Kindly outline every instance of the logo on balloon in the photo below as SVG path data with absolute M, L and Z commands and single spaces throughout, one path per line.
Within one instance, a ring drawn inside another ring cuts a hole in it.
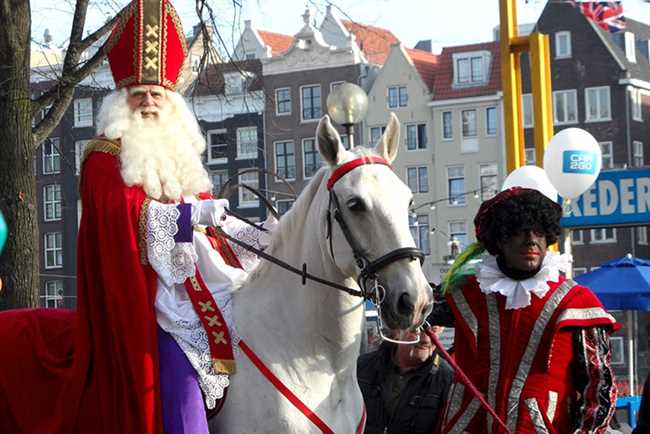
M 595 174 L 598 167 L 597 160 L 597 154 L 589 151 L 573 150 L 567 150 L 563 152 L 563 173 L 584 174 L 591 175 Z

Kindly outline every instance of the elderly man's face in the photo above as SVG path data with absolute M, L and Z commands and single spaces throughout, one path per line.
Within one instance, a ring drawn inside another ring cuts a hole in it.
M 534 229 L 522 230 L 513 235 L 510 239 L 505 242 L 499 244 L 504 259 L 508 267 L 523 272 L 528 272 L 538 270 L 542 263 L 548 246 L 544 232 L 540 227 Z
M 430 358 L 435 350 L 435 346 L 429 336 L 422 330 L 418 332 L 407 330 L 400 330 L 397 334 L 397 339 L 405 341 L 412 341 L 419 335 L 420 341 L 415 344 L 401 344 L 397 346 L 397 360 L 401 369 L 415 368 Z M 431 329 L 437 336 L 441 333 L 444 327 L 433 326 Z
M 137 86 L 133 86 L 128 89 L 128 94 L 127 101 L 130 108 L 133 112 L 139 112 L 143 118 L 158 118 L 159 112 L 168 102 L 165 88 L 157 85 L 139 85 Z

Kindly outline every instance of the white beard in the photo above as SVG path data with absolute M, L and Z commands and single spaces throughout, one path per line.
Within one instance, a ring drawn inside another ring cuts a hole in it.
M 165 201 L 178 201 L 183 196 L 192 196 L 201 192 L 210 191 L 212 187 L 209 177 L 203 165 L 201 155 L 205 149 L 205 140 L 195 118 L 180 95 L 171 91 L 167 91 L 167 102 L 159 112 L 157 118 L 142 118 L 139 110 L 133 111 L 128 107 L 126 90 L 122 89 L 108 95 L 104 100 L 98 116 L 98 134 L 102 134 L 111 139 L 121 139 L 121 173 L 125 183 L 129 186 L 142 186 L 146 194 L 153 199 Z

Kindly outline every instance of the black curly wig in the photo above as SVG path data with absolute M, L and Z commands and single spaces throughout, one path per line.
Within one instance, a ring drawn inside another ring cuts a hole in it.
M 548 246 L 556 243 L 561 233 L 560 220 L 562 213 L 560 206 L 536 190 L 528 189 L 521 189 L 516 193 L 504 200 L 498 201 L 488 209 L 482 217 L 477 236 L 478 241 L 493 255 L 501 253 L 497 244 L 506 242 L 519 231 L 536 228 L 544 233 Z

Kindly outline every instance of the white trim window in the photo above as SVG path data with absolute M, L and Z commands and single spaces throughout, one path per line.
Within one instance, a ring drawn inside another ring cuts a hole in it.
M 444 111 L 441 113 L 442 125 L 442 140 L 453 140 L 453 111 Z
M 534 128 L 534 120 L 533 101 L 532 94 L 528 93 L 522 95 L 522 100 L 523 122 L 523 128 Z
M 606 243 L 614 243 L 617 241 L 616 232 L 616 228 L 599 228 L 595 229 L 591 229 L 591 244 Z
M 59 308 L 63 307 L 64 291 L 63 286 L 63 282 L 60 280 L 48 280 L 45 283 L 44 293 L 41 297 L 42 304 L 41 302 L 42 307 L 47 308 Z
M 637 243 L 640 245 L 648 245 L 648 235 L 647 226 L 640 226 L 636 228 L 637 232 Z
M 635 37 L 634 33 L 630 32 L 624 32 L 624 46 L 626 57 L 631 63 L 636 63 L 636 44 Z
M 428 170 L 427 166 L 421 166 L 417 167 L 407 167 L 407 183 L 409 187 L 413 193 L 426 193 L 429 191 L 428 174 Z
M 92 98 L 88 97 L 89 98 L 81 98 L 75 99 L 73 103 L 74 121 L 74 128 L 83 127 L 93 127 L 93 103 Z
M 450 206 L 460 206 L 465 205 L 466 201 L 465 192 L 465 187 L 464 166 L 452 166 L 447 168 L 448 201 Z
M 429 216 L 425 214 L 414 216 L 409 214 L 409 227 L 417 248 L 419 248 L 426 255 L 430 255 L 430 243 Z
M 42 162 L 43 164 L 42 169 L 43 175 L 58 174 L 61 170 L 60 138 L 56 137 L 45 139 L 42 145 Z
M 478 133 L 477 132 L 477 114 L 475 108 L 470 110 L 464 110 L 461 112 L 462 126 L 462 138 L 476 137 Z
M 225 95 L 241 95 L 245 90 L 246 79 L 241 73 L 237 72 L 238 73 L 224 74 L 224 89 Z
M 611 352 L 611 359 L 610 361 L 611 365 L 625 365 L 625 344 L 622 336 L 613 336 L 609 338 L 610 342 Z
M 571 31 L 561 31 L 555 33 L 555 59 L 561 59 L 572 58 Z
M 259 174 L 256 172 L 247 172 L 249 173 L 244 173 L 238 176 L 238 182 L 240 186 L 238 189 L 239 208 L 254 208 L 259 206 L 259 200 L 256 195 L 247 189 L 242 187 L 241 185 L 246 185 L 256 190 L 259 188 Z
M 375 126 L 370 128 L 369 136 L 370 140 L 370 146 L 376 146 L 380 139 L 383 133 L 385 132 L 386 126 Z
M 571 231 L 571 243 L 574 245 L 582 245 L 584 242 L 583 230 L 579 229 L 576 229 Z
M 611 120 L 610 86 L 601 86 L 599 87 L 593 87 L 585 88 L 585 121 L 590 122 L 607 121 Z
M 450 241 L 457 240 L 459 244 L 459 252 L 462 252 L 468 244 L 467 225 L 465 221 L 450 221 L 448 224 L 449 233 Z
M 290 115 L 292 111 L 291 108 L 292 104 L 291 97 L 291 88 L 287 87 L 275 89 L 275 100 L 276 116 L 285 116 Z
M 561 90 L 553 92 L 553 107 L 554 121 L 555 125 L 574 124 L 578 122 L 577 105 L 577 93 L 575 89 L 571 89 L 569 90 Z
M 49 232 L 44 234 L 44 269 L 50 269 L 61 268 L 63 265 L 63 257 L 62 234 L 61 232 Z
M 330 83 L 330 93 L 334 92 L 338 87 L 344 83 L 346 82 L 344 81 L 335 81 Z
M 642 102 L 643 94 L 640 89 L 632 88 L 630 91 L 630 96 L 632 104 L 632 119 L 636 121 L 643 121 L 642 110 Z
M 275 206 L 277 211 L 280 216 L 284 215 L 291 208 L 295 201 L 296 200 L 288 199 L 281 199 L 283 200 L 278 200 L 275 202 Z
M 498 193 L 498 187 L 497 183 L 498 169 L 496 163 L 490 163 L 488 164 L 481 164 L 479 168 L 479 183 L 480 195 L 482 202 L 493 197 Z
M 226 132 L 226 129 L 216 129 L 207 131 L 207 164 L 224 164 L 228 162 L 228 144 Z
M 486 136 L 497 136 L 497 107 L 487 107 L 485 112 L 486 116 Z
M 218 198 L 221 191 L 224 185 L 229 178 L 228 171 L 224 170 L 219 170 L 215 171 L 210 171 L 209 176 L 212 183 L 212 189 L 213 197 Z
M 45 222 L 58 221 L 62 219 L 62 205 L 61 184 L 50 184 L 43 187 L 43 202 L 44 220 Z
M 303 154 L 303 177 L 306 179 L 312 178 L 317 171 L 318 171 L 322 164 L 322 162 L 319 151 L 318 151 L 315 138 L 306 138 L 302 140 Z
M 278 176 L 285 178 L 287 180 L 296 180 L 296 168 L 295 155 L 294 142 L 290 140 L 288 141 L 282 141 L 274 142 L 275 172 Z
M 406 124 L 406 140 L 407 150 L 421 150 L 427 148 L 427 137 L 426 124 Z
M 613 158 L 613 152 L 612 154 L 613 145 L 611 141 L 604 142 L 599 142 L 601 150 L 602 158 L 602 169 L 610 169 L 614 167 Z
M 79 140 L 75 142 L 75 165 L 76 175 L 79 176 L 81 171 L 82 158 L 87 144 L 91 141 L 89 140 Z
M 257 129 L 257 126 L 237 128 L 237 159 L 255 159 L 258 155 L 258 142 Z
M 406 86 L 390 86 L 387 90 L 387 96 L 388 108 L 408 107 L 408 94 Z
M 641 167 L 645 165 L 644 162 L 644 147 L 642 142 L 638 141 L 633 141 L 633 165 L 636 167 Z
M 322 111 L 321 106 L 321 89 L 320 85 L 308 85 L 300 87 L 301 97 L 301 121 L 306 121 L 311 122 L 320 119 Z
M 457 53 L 453 54 L 454 80 L 453 82 L 455 86 L 471 86 L 483 84 L 488 81 L 488 72 L 492 54 L 488 51 L 473 52 Z
M 525 164 L 528 165 L 536 165 L 536 152 L 535 148 L 525 148 Z

